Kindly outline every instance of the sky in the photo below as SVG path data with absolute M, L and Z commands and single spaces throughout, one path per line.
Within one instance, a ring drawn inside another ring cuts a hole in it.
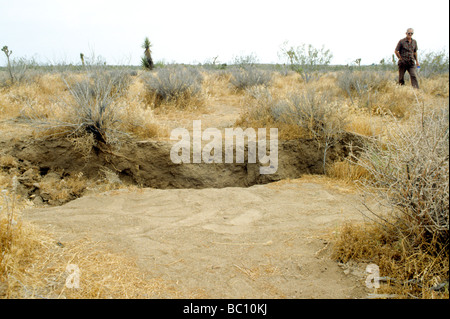
M 449 0 L 443 0 L 387 0 L 368 1 L 364 0 L 312 0 L 308 1 L 280 0 L 271 1 L 261 0 L 191 0 L 187 1 L 175 0 L 121 0 L 0 0 L 0 47 L 7 45 L 12 52 L 11 58 L 31 58 L 41 63 L 69 63 L 80 64 L 80 52 L 87 57 L 97 56 L 111 64 L 139 65 L 143 52 L 141 46 L 146 36 L 151 40 L 153 60 L 168 63 L 206 63 L 216 57 L 218 63 L 231 63 L 237 57 L 252 55 L 261 63 L 285 63 L 279 56 L 280 48 L 285 41 L 294 47 L 304 44 L 310 44 L 317 48 L 325 47 L 333 53 L 331 64 L 349 64 L 360 58 L 363 65 L 377 63 L 384 58 L 390 59 L 399 40 L 404 37 L 407 28 L 412 27 L 415 31 L 413 38 L 417 40 L 419 49 L 419 60 L 421 52 L 449 51 Z M 6 56 L 1 52 L 0 66 L 6 66 Z

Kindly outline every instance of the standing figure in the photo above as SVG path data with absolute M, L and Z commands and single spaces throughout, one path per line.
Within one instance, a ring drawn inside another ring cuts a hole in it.
M 399 77 L 399 85 L 405 85 L 404 76 L 407 70 L 411 79 L 411 83 L 414 88 L 419 88 L 418 80 L 417 75 L 416 68 L 420 66 L 418 58 L 417 53 L 418 48 L 416 40 L 412 39 L 412 35 L 414 34 L 414 30 L 412 28 L 408 28 L 406 32 L 406 37 L 399 41 L 395 50 L 395 54 L 399 60 L 398 59 Z

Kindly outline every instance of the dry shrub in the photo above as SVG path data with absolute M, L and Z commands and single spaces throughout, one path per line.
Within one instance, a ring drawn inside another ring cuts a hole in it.
M 38 138 L 46 138 L 58 136 L 68 136 L 74 140 L 85 137 L 93 136 L 96 142 L 111 144 L 120 144 L 121 139 L 132 134 L 144 139 L 161 135 L 151 110 L 146 109 L 142 87 L 137 87 L 130 74 L 126 69 L 110 69 L 96 66 L 87 68 L 86 72 L 54 73 L 45 73 L 34 82 L 30 83 L 18 83 L 0 91 L 0 102 L 1 118 L 19 117 L 29 123 L 33 129 L 33 137 Z M 129 87 L 133 88 L 133 92 L 129 94 Z
M 362 180 L 363 186 L 383 202 L 388 202 L 395 211 L 395 217 L 410 231 L 419 237 L 427 238 L 437 236 L 444 242 L 448 242 L 449 212 L 449 130 L 448 105 L 437 112 L 432 109 L 428 114 L 423 111 L 415 116 L 408 124 L 393 126 L 383 141 L 374 141 L 367 144 L 364 151 L 358 160 L 358 164 L 367 170 L 373 178 Z
M 391 277 L 389 289 L 403 296 L 428 298 L 437 296 L 435 290 L 429 288 L 447 281 L 447 289 L 443 296 L 448 298 L 449 190 L 449 137 L 448 106 L 440 109 L 420 110 L 408 122 L 400 124 L 394 120 L 394 124 L 382 139 L 375 139 L 367 144 L 357 160 L 353 164 L 367 171 L 360 179 L 366 199 L 374 199 L 380 205 L 388 209 L 388 213 L 382 213 L 366 204 L 367 211 L 362 212 L 375 223 L 361 226 L 345 226 L 339 235 L 335 247 L 335 257 L 344 263 L 351 259 L 358 261 L 373 262 L 379 266 L 381 275 Z
M 265 87 L 258 86 L 247 89 L 246 93 L 249 97 L 247 101 L 249 107 L 243 115 L 238 123 L 253 126 L 259 125 L 272 126 L 279 128 L 281 138 L 294 138 L 303 137 L 324 140 L 337 137 L 342 133 L 346 123 L 346 119 L 348 112 L 344 105 L 339 105 L 326 90 L 322 91 L 312 85 L 307 87 L 300 93 L 277 94 Z
M 204 98 L 202 90 L 203 75 L 197 69 L 180 66 L 174 66 L 166 67 L 158 70 L 156 74 L 144 73 L 142 76 L 147 93 L 146 100 L 148 104 L 156 108 L 161 107 L 174 107 L 184 109 L 196 109 L 204 106 Z
M 391 88 L 382 94 L 378 96 L 377 101 L 374 105 L 372 109 L 375 114 L 382 115 L 393 115 L 398 118 L 408 118 L 414 111 L 414 106 L 417 102 L 417 96 L 416 92 L 412 87 L 408 86 L 402 86 L 392 83 Z
M 95 67 L 82 74 L 76 74 L 67 76 L 63 79 L 69 93 L 57 98 L 55 103 L 51 104 L 52 108 L 42 108 L 42 104 L 27 103 L 28 108 L 24 110 L 23 116 L 29 120 L 30 124 L 38 130 L 44 131 L 47 136 L 61 135 L 66 136 L 81 136 L 87 134 L 92 134 L 97 142 L 109 144 L 117 143 L 126 133 L 117 128 L 120 121 L 119 115 L 120 109 L 124 107 L 118 99 L 125 94 L 130 82 L 129 74 L 123 70 L 115 70 L 111 71 Z
M 7 119 L 18 116 L 20 113 L 20 109 L 18 105 L 18 103 L 13 102 L 11 98 L 11 93 L 6 91 L 7 90 L 0 90 L 0 119 L 5 120 L 3 119 Z
M 95 146 L 97 144 L 93 135 L 94 134 L 85 134 L 87 135 L 76 136 L 67 138 L 71 143 L 73 146 L 75 151 L 79 152 L 83 158 L 87 160 L 88 159 L 90 158 L 92 154 L 92 150 Z
M 285 95 L 291 92 L 300 90 L 305 88 L 305 84 L 302 80 L 300 75 L 296 72 L 290 72 L 285 75 L 279 74 L 281 73 L 273 72 L 272 79 L 270 87 L 272 90 L 272 95 L 277 96 Z
M 23 116 L 28 107 L 38 109 L 45 116 L 51 116 L 51 110 L 45 106 L 53 103 L 52 97 L 42 92 L 40 87 L 39 82 L 33 82 L 31 83 L 17 83 L 11 86 L 6 89 L 0 90 L 0 101 L 1 117 L 5 119 L 10 118 Z
M 222 70 L 208 70 L 204 72 L 203 86 L 205 93 L 206 97 L 215 97 L 213 98 L 221 97 L 219 98 L 227 97 L 233 94 L 233 91 L 229 89 L 228 83 L 230 82 L 231 74 L 230 72 Z
M 126 102 L 126 107 L 122 108 L 118 114 L 119 122 L 119 129 L 132 135 L 133 136 L 141 138 L 152 138 L 166 135 L 166 133 L 156 121 L 153 110 L 145 107 L 143 100 L 139 97 L 126 97 L 125 104 Z
M 3 155 L 0 154 L 0 167 L 3 168 L 8 168 L 17 167 L 18 165 L 17 159 L 9 154 Z
M 353 104 L 370 109 L 376 101 L 376 96 L 380 93 L 385 92 L 391 80 L 392 75 L 387 72 L 365 71 L 357 71 L 347 70 L 339 73 L 337 76 L 337 85 L 347 96 Z
M 40 92 L 40 94 L 48 96 L 54 96 L 63 92 L 67 90 L 67 86 L 64 82 L 62 75 L 59 73 L 44 73 L 39 79 L 36 84 L 38 85 Z
M 262 70 L 252 65 L 243 65 L 240 67 L 236 67 L 231 69 L 231 73 L 230 84 L 237 90 L 244 90 L 251 87 L 258 86 L 267 86 L 271 83 L 272 77 L 272 73 L 268 71 Z

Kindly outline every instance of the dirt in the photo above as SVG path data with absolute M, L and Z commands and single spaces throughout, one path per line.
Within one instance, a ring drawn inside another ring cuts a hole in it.
M 323 147 L 314 139 L 279 140 L 278 149 L 278 170 L 273 174 L 260 174 L 261 163 L 251 163 L 245 158 L 244 163 L 204 163 L 174 164 L 170 158 L 170 150 L 176 141 L 164 140 L 126 141 L 118 146 L 95 149 L 86 157 L 79 151 L 74 148 L 74 143 L 65 138 L 36 139 L 27 134 L 13 135 L 3 134 L 0 138 L 0 155 L 13 156 L 15 164 L 0 165 L 0 169 L 11 175 L 16 175 L 21 183 L 21 195 L 31 199 L 39 195 L 45 203 L 60 205 L 83 194 L 75 194 L 64 201 L 49 201 L 40 189 L 39 183 L 50 176 L 60 180 L 72 176 L 81 175 L 90 180 L 97 180 L 104 177 L 102 172 L 105 168 L 116 174 L 124 184 L 163 189 L 199 188 L 247 187 L 292 178 L 298 178 L 305 174 L 323 174 Z M 358 142 L 358 138 L 349 134 L 327 151 L 328 162 L 345 158 Z M 247 155 L 247 144 L 243 153 Z M 222 153 L 225 154 L 224 142 Z
M 112 251 L 137 258 L 139 266 L 170 283 L 181 297 L 193 295 L 206 298 L 361 298 L 367 295 L 364 272 L 359 268 L 349 273 L 330 257 L 332 241 L 339 226 L 346 221 L 357 221 L 362 219 L 359 194 L 352 188 L 318 175 L 323 173 L 323 148 L 311 138 L 279 142 L 279 168 L 273 175 L 259 175 L 259 164 L 175 164 L 170 161 L 169 153 L 174 141 L 162 140 L 128 141 L 119 148 L 98 150 L 85 159 L 67 139 L 35 139 L 24 125 L 20 135 L 3 126 L 0 138 L 0 155 L 9 156 L 15 160 L 0 167 L 4 173 L 18 176 L 22 196 L 32 199 L 40 198 L 35 208 L 24 211 L 23 217 L 53 232 L 61 243 L 86 237 L 107 244 Z M 47 178 L 61 180 L 81 173 L 87 179 L 96 180 L 104 167 L 114 172 L 125 185 L 138 185 L 140 190 L 123 189 L 97 194 L 79 192 L 61 201 L 48 199 L 40 186 Z M 348 134 L 328 152 L 328 161 L 343 159 L 351 150 L 350 144 L 357 144 L 357 139 Z M 205 114 L 205 122 L 221 128 L 231 126 L 235 115 L 221 112 L 226 123 L 218 120 L 217 114 Z M 15 123 L 16 131 L 20 123 Z
M 25 212 L 24 217 L 52 231 L 61 243 L 85 237 L 97 241 L 106 242 L 113 251 L 137 257 L 139 267 L 172 284 L 174 289 L 180 292 L 181 297 L 194 295 L 205 298 L 361 298 L 367 295 L 363 272 L 348 274 L 330 257 L 333 236 L 338 227 L 344 222 L 361 220 L 359 196 L 352 188 L 332 183 L 325 178 L 313 176 L 244 188 L 238 187 L 194 189 L 143 189 L 139 192 L 124 190 L 86 196 L 59 207 L 32 209 Z

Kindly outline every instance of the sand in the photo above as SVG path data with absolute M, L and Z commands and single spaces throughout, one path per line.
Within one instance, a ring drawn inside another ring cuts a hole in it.
M 361 298 L 368 294 L 363 275 L 346 275 L 337 262 L 330 258 L 330 250 L 335 233 L 344 222 L 362 220 L 360 198 L 354 189 L 320 176 L 306 176 L 302 178 L 243 188 L 238 187 L 193 189 L 157 189 L 145 188 L 137 191 L 121 190 L 85 196 L 59 207 L 34 208 L 24 212 L 24 217 L 53 232 L 60 242 L 86 238 L 104 243 L 114 252 L 136 257 L 139 267 L 167 281 L 179 292 L 181 297 L 194 295 L 206 298 Z

